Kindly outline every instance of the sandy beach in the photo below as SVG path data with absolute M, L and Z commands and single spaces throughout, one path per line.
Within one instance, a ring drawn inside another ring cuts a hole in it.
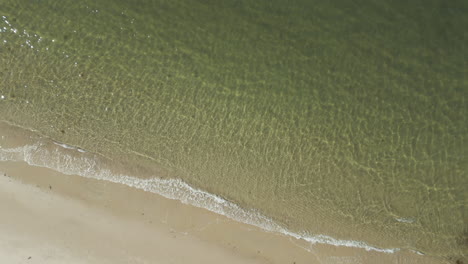
M 177 205 L 177 201 L 164 201 L 154 206 L 162 210 L 153 211 L 149 206 L 151 199 L 143 206 L 135 206 L 136 193 L 129 192 L 129 196 L 115 197 L 113 191 L 120 192 L 125 190 L 118 185 L 111 191 L 106 183 L 84 181 L 78 177 L 61 181 L 57 179 L 60 175 L 47 169 L 32 168 L 21 164 L 2 164 L 2 171 L 8 171 L 6 176 L 1 177 L 0 206 L 2 213 L 0 227 L 1 263 L 221 263 L 268 263 L 268 259 L 261 254 L 244 251 L 228 239 L 218 244 L 211 243 L 194 235 L 199 232 L 209 233 L 210 226 L 219 220 L 218 228 L 222 228 L 222 223 L 227 221 L 202 213 L 193 219 L 188 211 L 193 208 L 187 208 L 180 210 L 185 217 L 176 222 L 171 219 L 177 217 L 172 211 L 184 205 Z M 19 182 L 19 173 L 31 176 L 32 185 Z M 79 196 L 81 188 L 86 189 L 79 199 L 71 199 L 72 194 Z M 201 218 L 213 218 L 206 222 L 198 222 Z M 297 254 L 298 259 L 304 259 L 307 254 Z M 50 174 L 50 178 L 42 178 L 45 174 Z M 149 198 L 142 194 L 139 198 Z M 173 229 L 178 224 L 181 229 Z M 71 195 L 66 198 L 65 192 Z
M 55 171 L 45 168 L 34 167 L 22 162 L 0 162 L 0 212 L 0 262 L 5 263 L 298 263 L 442 263 L 407 252 L 392 254 L 369 252 L 359 249 L 316 244 L 314 245 L 282 235 L 265 232 L 258 228 L 236 222 L 219 215 L 150 193 L 144 192 L 118 184 L 61 174 Z
M 370 263 L 427 264 L 444 262 L 404 250 L 391 254 L 350 247 L 340 247 L 324 244 L 315 244 L 278 233 L 268 232 L 258 227 L 238 222 L 222 215 L 175 200 L 165 198 L 157 194 L 118 183 L 62 173 L 42 166 L 34 166 L 9 156 L 14 150 L 34 142 L 50 140 L 30 131 L 0 123 L 0 216 L 0 263 L 222 263 L 274 263 L 347 264 Z M 64 153 L 75 152 L 77 156 L 87 154 L 71 149 L 64 149 Z

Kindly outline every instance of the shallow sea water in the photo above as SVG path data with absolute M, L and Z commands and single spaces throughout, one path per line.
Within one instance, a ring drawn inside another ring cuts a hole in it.
M 434 1 L 378 3 L 373 1 L 340 1 L 332 4 L 310 1 L 230 1 L 142 1 L 137 5 L 121 1 L 52 1 L 1 0 L 0 9 L 0 119 L 33 129 L 58 141 L 104 155 L 117 161 L 135 161 L 165 172 L 158 176 L 178 179 L 250 210 L 256 210 L 292 232 L 311 235 L 327 235 L 338 239 L 363 241 L 378 248 L 406 248 L 437 256 L 462 256 L 467 254 L 466 194 L 468 162 L 466 156 L 467 123 L 468 57 L 468 5 L 462 1 Z

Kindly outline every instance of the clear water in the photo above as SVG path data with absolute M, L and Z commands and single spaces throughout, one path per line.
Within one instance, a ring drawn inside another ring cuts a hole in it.
M 161 177 L 180 179 L 209 193 L 215 194 L 244 208 L 257 210 L 289 230 L 313 235 L 322 234 L 339 239 L 359 240 L 383 248 L 411 248 L 431 255 L 446 256 L 467 255 L 468 226 L 466 221 L 468 106 L 466 100 L 468 88 L 468 7 L 465 1 L 422 1 L 382 3 L 378 1 L 336 1 L 330 4 L 319 1 L 185 1 L 142 1 L 137 5 L 128 1 L 0 0 L 0 119 L 35 129 L 52 138 L 118 160 L 132 160 L 164 171 Z

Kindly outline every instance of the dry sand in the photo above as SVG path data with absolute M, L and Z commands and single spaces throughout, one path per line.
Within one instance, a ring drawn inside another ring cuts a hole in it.
M 339 264 L 378 263 L 416 264 L 445 263 L 424 256 L 420 256 L 408 251 L 389 254 L 360 249 L 308 243 L 285 235 L 267 232 L 256 227 L 240 223 L 204 209 L 195 207 L 151 193 L 129 187 L 125 185 L 70 175 L 66 175 L 47 168 L 31 166 L 24 162 L 0 161 L 0 263 L 205 263 L 297 263 L 322 263 Z M 7 133 L 0 124 L 0 149 L 24 144 L 24 137 Z
M 167 228 L 161 223 L 150 225 L 150 217 L 131 217 L 131 212 L 125 217 L 113 212 L 92 206 L 88 206 L 80 201 L 64 198 L 53 192 L 46 192 L 48 187 L 42 188 L 23 184 L 13 179 L 3 176 L 0 180 L 0 206 L 2 214 L 0 224 L 0 256 L 1 263 L 213 263 L 217 262 L 236 263 L 255 263 L 255 257 L 240 255 L 219 245 L 207 243 L 193 236 Z M 54 186 L 60 188 L 59 184 Z
M 265 232 L 257 228 L 236 222 L 219 215 L 150 193 L 143 192 L 123 185 L 61 174 L 46 168 L 33 167 L 21 162 L 0 162 L 1 175 L 8 175 L 0 177 L 0 263 L 298 263 L 437 263 L 426 258 L 407 253 L 391 254 L 373 252 L 357 249 L 324 245 L 309 245 L 303 241 L 290 238 L 283 235 Z

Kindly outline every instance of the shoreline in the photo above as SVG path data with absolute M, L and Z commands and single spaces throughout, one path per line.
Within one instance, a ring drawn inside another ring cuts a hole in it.
M 157 223 L 153 224 L 151 220 L 136 221 L 137 216 L 131 216 L 130 212 L 105 210 L 96 204 L 90 205 L 84 200 L 70 199 L 59 194 L 54 189 L 63 187 L 60 182 L 52 182 L 47 186 L 25 184 L 9 175 L 1 178 L 1 209 L 9 212 L 0 222 L 2 252 L 0 257 L 6 264 L 21 260 L 29 260 L 33 263 L 147 263 L 154 260 L 163 263 L 181 263 L 191 259 L 195 263 L 215 263 L 217 259 L 222 259 L 229 263 L 259 263 L 256 256 L 237 254 L 231 252 L 221 245 L 208 243 L 195 237 L 162 225 Z M 25 168 L 18 164 L 9 164 L 20 172 Z M 35 171 L 42 173 L 52 173 L 44 171 Z
M 61 5 L 46 1 L 36 4 L 32 10 L 26 1 L 5 0 L 1 21 L 2 53 L 0 100 L 0 120 L 6 120 L 35 132 L 6 129 L 5 146 L 15 158 L 6 160 L 23 161 L 62 172 L 64 178 L 79 176 L 121 184 L 181 201 L 272 232 L 277 232 L 309 249 L 321 245 L 357 246 L 367 256 L 366 248 L 400 256 L 422 253 L 449 261 L 468 263 L 465 188 L 468 184 L 466 174 L 466 101 L 463 93 L 466 45 L 463 37 L 468 19 L 459 12 L 468 8 L 457 2 L 448 9 L 433 3 L 361 2 L 362 8 L 351 8 L 354 4 L 298 1 L 289 4 L 282 2 L 231 2 L 145 1 L 136 6 L 124 1 L 88 4 L 80 2 Z M 17 133 L 16 139 L 25 143 L 15 152 L 10 132 Z
M 70 200 L 84 202 L 87 207 L 96 207 L 111 214 L 127 212 L 116 217 L 121 220 L 129 217 L 128 212 L 135 211 L 131 214 L 137 214 L 134 207 L 144 206 L 151 208 L 158 204 L 164 204 L 165 210 L 175 211 L 169 229 L 200 238 L 216 245 L 222 244 L 226 250 L 230 250 L 253 259 L 257 263 L 294 263 L 330 263 L 322 260 L 334 259 L 334 263 L 373 263 L 377 260 L 381 263 L 399 263 L 397 261 L 411 260 L 411 263 L 441 263 L 440 261 L 424 256 L 420 256 L 406 250 L 396 253 L 385 253 L 350 247 L 339 247 L 331 245 L 314 243 L 282 234 L 266 231 L 254 226 L 238 222 L 222 215 L 175 200 L 164 198 L 157 194 L 150 192 L 143 192 L 135 188 L 120 183 L 82 177 L 71 174 L 67 175 L 51 169 L 28 165 L 24 162 L 1 161 L 0 169 L 11 177 L 24 183 L 19 185 L 46 186 L 41 189 L 59 196 L 61 200 Z M 218 222 L 212 225 L 216 232 L 193 232 L 182 219 L 188 218 L 193 219 L 198 219 L 199 228 L 204 228 L 206 222 L 210 223 L 214 221 Z M 222 242 L 228 234 L 236 234 L 236 242 Z M 168 222 L 167 218 L 161 219 L 162 212 L 157 213 L 153 212 L 152 216 L 160 219 L 152 222 Z M 258 241 L 268 244 L 262 249 L 255 249 L 259 244 L 252 241 Z M 129 194 L 134 195 L 132 202 L 122 198 Z M 263 259 L 258 257 L 259 251 L 269 258 Z M 10 145 L 12 140 L 7 137 L 8 144 L 3 141 L 1 145 Z M 143 212 L 145 217 L 149 216 L 148 212 Z M 46 181 L 50 182 L 48 191 Z M 132 219 L 132 221 L 141 221 L 141 219 Z M 72 148 L 68 150 L 78 152 Z M 283 248 L 287 248 L 286 255 Z M 160 229 L 168 228 L 159 226 Z M 40 177 L 34 175 L 39 173 Z

